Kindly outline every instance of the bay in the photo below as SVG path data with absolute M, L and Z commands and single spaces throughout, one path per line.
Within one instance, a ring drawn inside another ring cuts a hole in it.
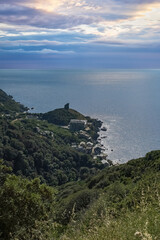
M 0 69 L 0 88 L 13 96 L 15 100 L 20 102 L 29 107 L 34 107 L 34 112 L 46 112 L 58 108 L 63 107 L 65 103 L 69 102 L 71 107 L 84 114 L 101 119 L 107 128 L 107 132 L 101 132 L 103 138 L 102 143 L 106 146 L 106 151 L 110 159 L 122 163 L 133 158 L 144 156 L 148 152 L 152 150 L 160 149 L 160 70 L 129 70 L 127 69 L 121 70 L 116 69 L 94 70 L 26 70 Z

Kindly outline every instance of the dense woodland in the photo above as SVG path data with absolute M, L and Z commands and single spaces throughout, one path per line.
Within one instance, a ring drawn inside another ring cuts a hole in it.
M 26 239 L 41 240 L 61 239 L 98 240 L 102 239 L 111 240 L 143 239 L 142 240 L 160 239 L 160 150 L 150 152 L 143 158 L 132 160 L 117 166 L 105 166 L 98 160 L 93 160 L 92 156 L 78 152 L 70 147 L 71 142 L 78 142 L 82 140 L 80 137 L 56 124 L 43 119 L 42 115 L 27 118 L 24 112 L 26 108 L 1 91 L 0 94 L 0 102 L 2 107 L 0 117 L 0 218 L 0 239 L 9 240 L 28 240 Z M 92 123 L 93 127 L 90 132 L 94 141 L 96 138 L 97 130 L 100 123 L 92 119 L 88 118 Z M 13 108 L 8 105 L 11 100 Z M 5 106 L 4 95 L 6 99 L 6 104 Z
M 45 122 L 40 121 L 36 120 L 19 120 L 19 119 L 11 121 L 5 117 L 1 117 L 0 120 L 0 130 L 1 134 L 0 153 L 0 158 L 2 158 L 7 166 L 13 167 L 13 172 L 17 175 L 23 175 L 32 179 L 38 176 L 40 177 L 41 181 L 53 186 L 62 184 L 71 181 L 77 180 L 85 177 L 85 171 L 87 174 L 94 173 L 99 169 L 103 168 L 103 164 L 99 162 L 92 159 L 90 155 L 84 154 L 77 151 L 70 147 L 70 142 L 79 142 L 80 139 L 70 132 L 57 126 L 51 125 Z M 47 136 L 40 134 L 42 133 L 46 133 L 46 131 L 50 131 Z M 36 131 L 37 125 L 40 130 L 40 133 Z M 54 132 L 54 136 L 49 134 Z

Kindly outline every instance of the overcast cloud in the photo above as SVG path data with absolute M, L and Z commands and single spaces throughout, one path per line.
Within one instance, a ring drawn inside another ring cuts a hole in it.
M 58 67 L 65 67 L 65 58 L 67 63 L 70 62 L 70 67 L 75 66 L 76 60 L 79 65 L 80 59 L 95 59 L 99 63 L 99 67 L 104 66 L 105 62 L 109 63 L 109 58 L 114 68 L 114 60 L 116 68 L 118 65 L 118 59 L 123 62 L 123 66 L 130 67 L 135 66 L 136 62 L 144 61 L 144 67 L 147 67 L 152 60 L 152 66 L 160 67 L 160 63 L 158 55 L 160 48 L 160 2 L 156 0 L 88 0 L 60 0 L 0 0 L 0 58 L 1 68 L 7 67 L 7 60 L 10 65 L 19 58 L 19 54 L 21 54 L 21 61 L 24 62 L 23 67 L 25 67 L 25 62 L 35 56 L 46 55 L 46 59 L 54 59 L 54 64 L 58 58 Z M 129 66 L 126 57 L 133 59 Z M 103 59 L 99 56 L 103 53 Z M 137 67 L 143 65 L 141 62 Z M 144 55 L 145 49 L 147 49 Z

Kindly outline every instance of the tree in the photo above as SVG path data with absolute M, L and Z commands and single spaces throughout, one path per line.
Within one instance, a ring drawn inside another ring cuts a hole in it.
M 47 236 L 49 223 L 54 214 L 54 190 L 44 184 L 41 185 L 39 179 L 35 179 L 31 181 L 9 174 L 6 178 L 0 189 L 0 237 L 5 240 L 12 239 L 19 239 L 23 240 L 28 239 L 45 239 L 44 235 Z

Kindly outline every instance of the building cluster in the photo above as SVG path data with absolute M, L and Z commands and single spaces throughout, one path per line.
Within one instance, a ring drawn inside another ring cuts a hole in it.
M 52 138 L 53 140 L 54 138 L 54 133 L 51 131 L 46 130 L 44 131 L 42 130 L 37 126 L 35 129 L 36 132 L 43 136 Z
M 106 160 L 107 158 L 107 154 L 104 153 L 105 149 L 102 144 L 98 143 L 93 143 L 92 140 L 91 136 L 87 133 L 87 130 L 89 130 L 89 128 L 87 124 L 87 120 L 82 120 L 72 119 L 69 124 L 69 128 L 71 131 L 78 132 L 78 135 L 86 140 L 87 141 L 83 141 L 78 144 L 74 143 L 71 146 L 77 150 L 84 153 L 90 154 L 95 158 L 99 158 L 102 160 Z
M 94 158 L 99 158 L 101 160 L 106 160 L 107 156 L 108 155 L 104 153 L 105 149 L 100 143 L 96 144 L 95 144 L 91 142 L 85 142 L 83 141 L 78 144 L 74 143 L 71 146 L 75 149 L 79 151 L 87 154 L 91 154 Z

